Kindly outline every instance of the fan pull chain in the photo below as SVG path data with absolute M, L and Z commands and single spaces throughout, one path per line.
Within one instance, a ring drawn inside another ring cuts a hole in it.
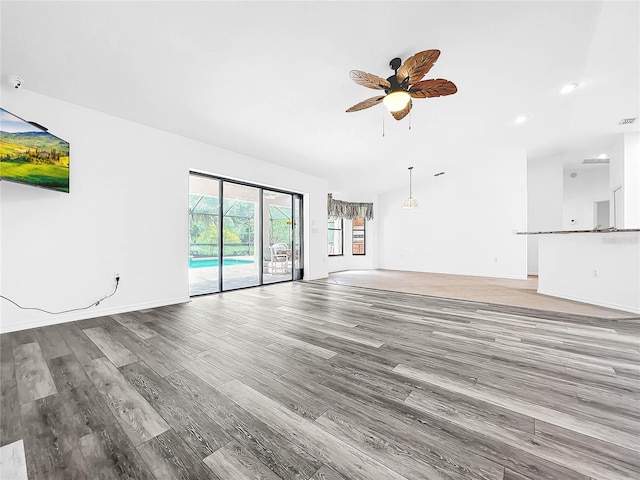
M 386 136 L 385 135 L 385 112 L 384 107 L 382 110 L 381 108 L 382 114 L 382 137 Z
M 408 130 L 411 131 L 412 116 L 412 112 L 410 110 L 409 115 L 409 121 Z

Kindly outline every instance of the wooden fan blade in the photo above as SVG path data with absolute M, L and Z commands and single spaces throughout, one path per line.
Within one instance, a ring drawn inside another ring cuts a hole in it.
M 453 82 L 443 79 L 431 79 L 429 80 L 424 80 L 413 84 L 409 90 L 409 94 L 414 98 L 419 98 L 436 97 L 454 94 L 457 92 L 457 87 Z
M 356 83 L 363 86 L 373 89 L 383 90 L 391 87 L 390 83 L 385 79 L 372 74 L 356 70 L 352 70 L 350 73 L 350 78 Z
M 398 121 L 404 118 L 410 111 L 412 107 L 412 103 L 411 99 L 410 99 L 406 107 L 402 110 L 395 112 L 391 112 L 392 116 Z
M 397 79 L 400 84 L 405 78 L 409 78 L 408 84 L 411 85 L 421 80 L 426 73 L 430 70 L 438 58 L 440 53 L 440 50 L 425 50 L 414 55 L 405 60 L 405 61 L 397 71 Z
M 382 96 L 378 96 L 370 98 L 359 103 L 353 106 L 346 110 L 346 112 L 352 112 L 362 110 L 376 105 L 382 102 L 384 95 Z

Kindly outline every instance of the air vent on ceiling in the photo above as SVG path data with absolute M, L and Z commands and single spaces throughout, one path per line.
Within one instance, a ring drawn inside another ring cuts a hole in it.
M 635 123 L 638 118 L 639 117 L 636 117 L 632 118 L 628 118 L 622 119 L 619 123 L 619 125 L 630 125 L 634 123 Z
M 611 159 L 607 158 L 591 158 L 589 159 L 584 159 L 582 163 L 587 165 L 592 164 L 609 164 Z

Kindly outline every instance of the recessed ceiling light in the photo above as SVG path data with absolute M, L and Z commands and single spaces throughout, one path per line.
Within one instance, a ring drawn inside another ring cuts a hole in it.
M 515 120 L 516 125 L 517 124 L 521 124 L 525 122 L 529 119 L 529 117 L 525 115 L 520 115 L 522 116 L 518 116 Z
M 566 94 L 571 92 L 577 88 L 580 84 L 578 83 L 572 83 L 564 86 L 560 91 L 561 94 Z

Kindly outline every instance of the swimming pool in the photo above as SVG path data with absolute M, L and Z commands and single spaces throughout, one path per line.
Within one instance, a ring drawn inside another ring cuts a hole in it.
M 219 266 L 219 262 L 218 258 L 189 258 L 189 268 L 215 267 Z M 255 262 L 252 260 L 243 259 L 227 258 L 223 258 L 223 266 L 237 265 L 246 264 L 252 264 Z

